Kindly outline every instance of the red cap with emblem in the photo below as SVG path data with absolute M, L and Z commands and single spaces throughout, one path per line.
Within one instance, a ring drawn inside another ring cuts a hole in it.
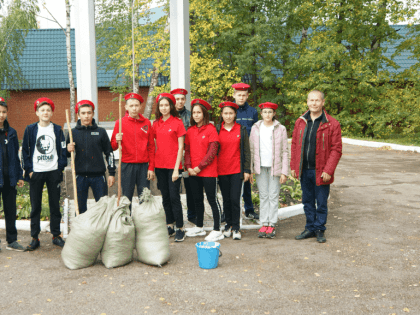
M 144 100 L 141 95 L 140 95 L 136 93 L 129 93 L 124 96 L 124 98 L 127 102 L 130 99 L 135 99 L 139 101 L 141 104 Z
M 201 99 L 194 99 L 193 101 L 192 99 L 191 105 L 191 109 L 195 103 L 196 105 L 197 103 L 202 105 L 208 110 L 212 109 L 211 108 L 211 105 L 207 102 Z
M 176 100 L 174 96 L 172 94 L 168 93 L 163 93 L 159 94 L 156 98 L 156 103 L 158 103 L 161 98 L 164 97 L 168 98 L 172 101 L 174 105 L 176 104 Z
M 268 102 L 266 102 L 261 104 L 258 106 L 262 109 L 273 109 L 275 111 L 278 107 L 278 105 L 274 103 Z
M 175 89 L 170 92 L 173 95 L 181 94 L 183 95 L 187 95 L 188 93 L 188 91 L 184 89 L 180 88 L 176 89 Z
M 35 101 L 34 106 L 35 111 L 37 111 L 37 109 L 40 105 L 45 104 L 47 104 L 51 106 L 53 113 L 55 109 L 55 106 L 53 102 L 53 101 L 48 98 L 43 97 L 45 98 L 40 98 Z
M 92 107 L 92 110 L 96 109 L 95 108 L 94 104 L 91 101 L 87 100 L 82 100 L 80 101 L 76 104 L 75 109 L 76 115 L 78 112 L 79 108 L 83 105 L 88 105 Z
M 223 102 L 219 104 L 219 108 L 230 107 L 234 107 L 232 108 L 238 109 L 239 107 L 236 103 L 228 101 L 224 101 L 226 102 Z
M 4 98 L 0 97 L 0 102 L 5 102 Z
M 232 85 L 232 88 L 236 89 L 234 90 L 243 91 L 247 91 L 250 87 L 250 85 L 243 83 L 236 83 Z

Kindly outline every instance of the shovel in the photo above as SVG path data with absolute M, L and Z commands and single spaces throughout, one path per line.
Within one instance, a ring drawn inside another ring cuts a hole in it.
M 75 151 L 71 152 L 71 167 L 73 186 L 74 193 L 74 197 L 75 211 L 77 217 L 79 214 L 78 200 L 77 193 L 77 187 L 75 169 L 74 152 Z M 68 129 L 69 133 L 70 143 L 73 143 L 73 139 L 71 127 L 70 126 L 69 111 L 70 110 L 66 109 L 66 117 Z

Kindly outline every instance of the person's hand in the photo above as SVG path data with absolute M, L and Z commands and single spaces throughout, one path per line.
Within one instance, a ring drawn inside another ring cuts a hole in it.
M 17 185 L 18 185 L 19 188 L 22 188 L 24 185 L 24 181 L 23 180 L 19 180 Z
M 291 176 L 295 178 L 297 178 L 296 172 L 293 170 L 291 170 Z
M 246 181 L 250 180 L 250 176 L 252 176 L 248 173 L 244 173 L 244 182 L 248 182 Z
M 33 173 L 32 171 L 29 175 L 30 178 L 32 178 Z
M 117 133 L 116 136 L 116 140 L 118 141 L 122 141 L 122 139 L 123 133 Z
M 155 179 L 155 175 L 154 171 L 148 170 L 147 177 L 148 180 L 153 180 Z
M 197 176 L 201 171 L 197 166 L 196 168 L 195 166 L 194 171 L 196 174 Z
M 323 172 L 321 176 L 322 177 L 324 182 L 326 182 L 330 181 L 331 177 L 331 175 L 330 175 L 325 172 Z
M 251 185 L 254 183 L 254 174 L 250 174 L 249 181 Z
M 193 170 L 195 169 L 189 168 L 188 171 L 191 177 L 192 176 L 196 176 L 197 175 L 195 171 Z
M 112 187 L 114 185 L 115 181 L 115 177 L 113 176 L 108 176 L 108 187 Z
M 172 176 L 172 181 L 174 182 L 179 179 L 179 171 L 178 169 L 174 169 Z
M 283 174 L 282 173 L 279 182 L 280 180 L 280 184 L 282 184 L 286 183 L 287 179 L 287 176 Z
M 73 141 L 71 144 L 70 142 L 67 146 L 67 151 L 70 152 L 74 152 L 75 150 L 75 144 Z

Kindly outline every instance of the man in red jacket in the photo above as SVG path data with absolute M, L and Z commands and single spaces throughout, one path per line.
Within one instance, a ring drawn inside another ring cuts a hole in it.
M 300 117 L 296 121 L 293 133 L 291 151 L 291 161 L 290 163 L 292 176 L 300 179 L 302 190 L 302 201 L 306 218 L 306 223 L 305 230 L 299 235 L 295 237 L 298 240 L 304 239 L 316 236 L 318 242 L 322 243 L 327 242 L 324 234 L 328 211 L 327 203 L 330 189 L 330 185 L 334 180 L 334 172 L 342 155 L 341 127 L 338 121 L 326 113 L 323 107 L 325 102 L 324 95 L 321 91 L 313 90 L 308 95 L 307 103 L 309 110 Z

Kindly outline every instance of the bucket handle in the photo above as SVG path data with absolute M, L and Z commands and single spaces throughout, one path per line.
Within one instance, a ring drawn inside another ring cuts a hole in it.
M 219 257 L 223 256 L 222 255 L 222 252 L 219 248 Z

